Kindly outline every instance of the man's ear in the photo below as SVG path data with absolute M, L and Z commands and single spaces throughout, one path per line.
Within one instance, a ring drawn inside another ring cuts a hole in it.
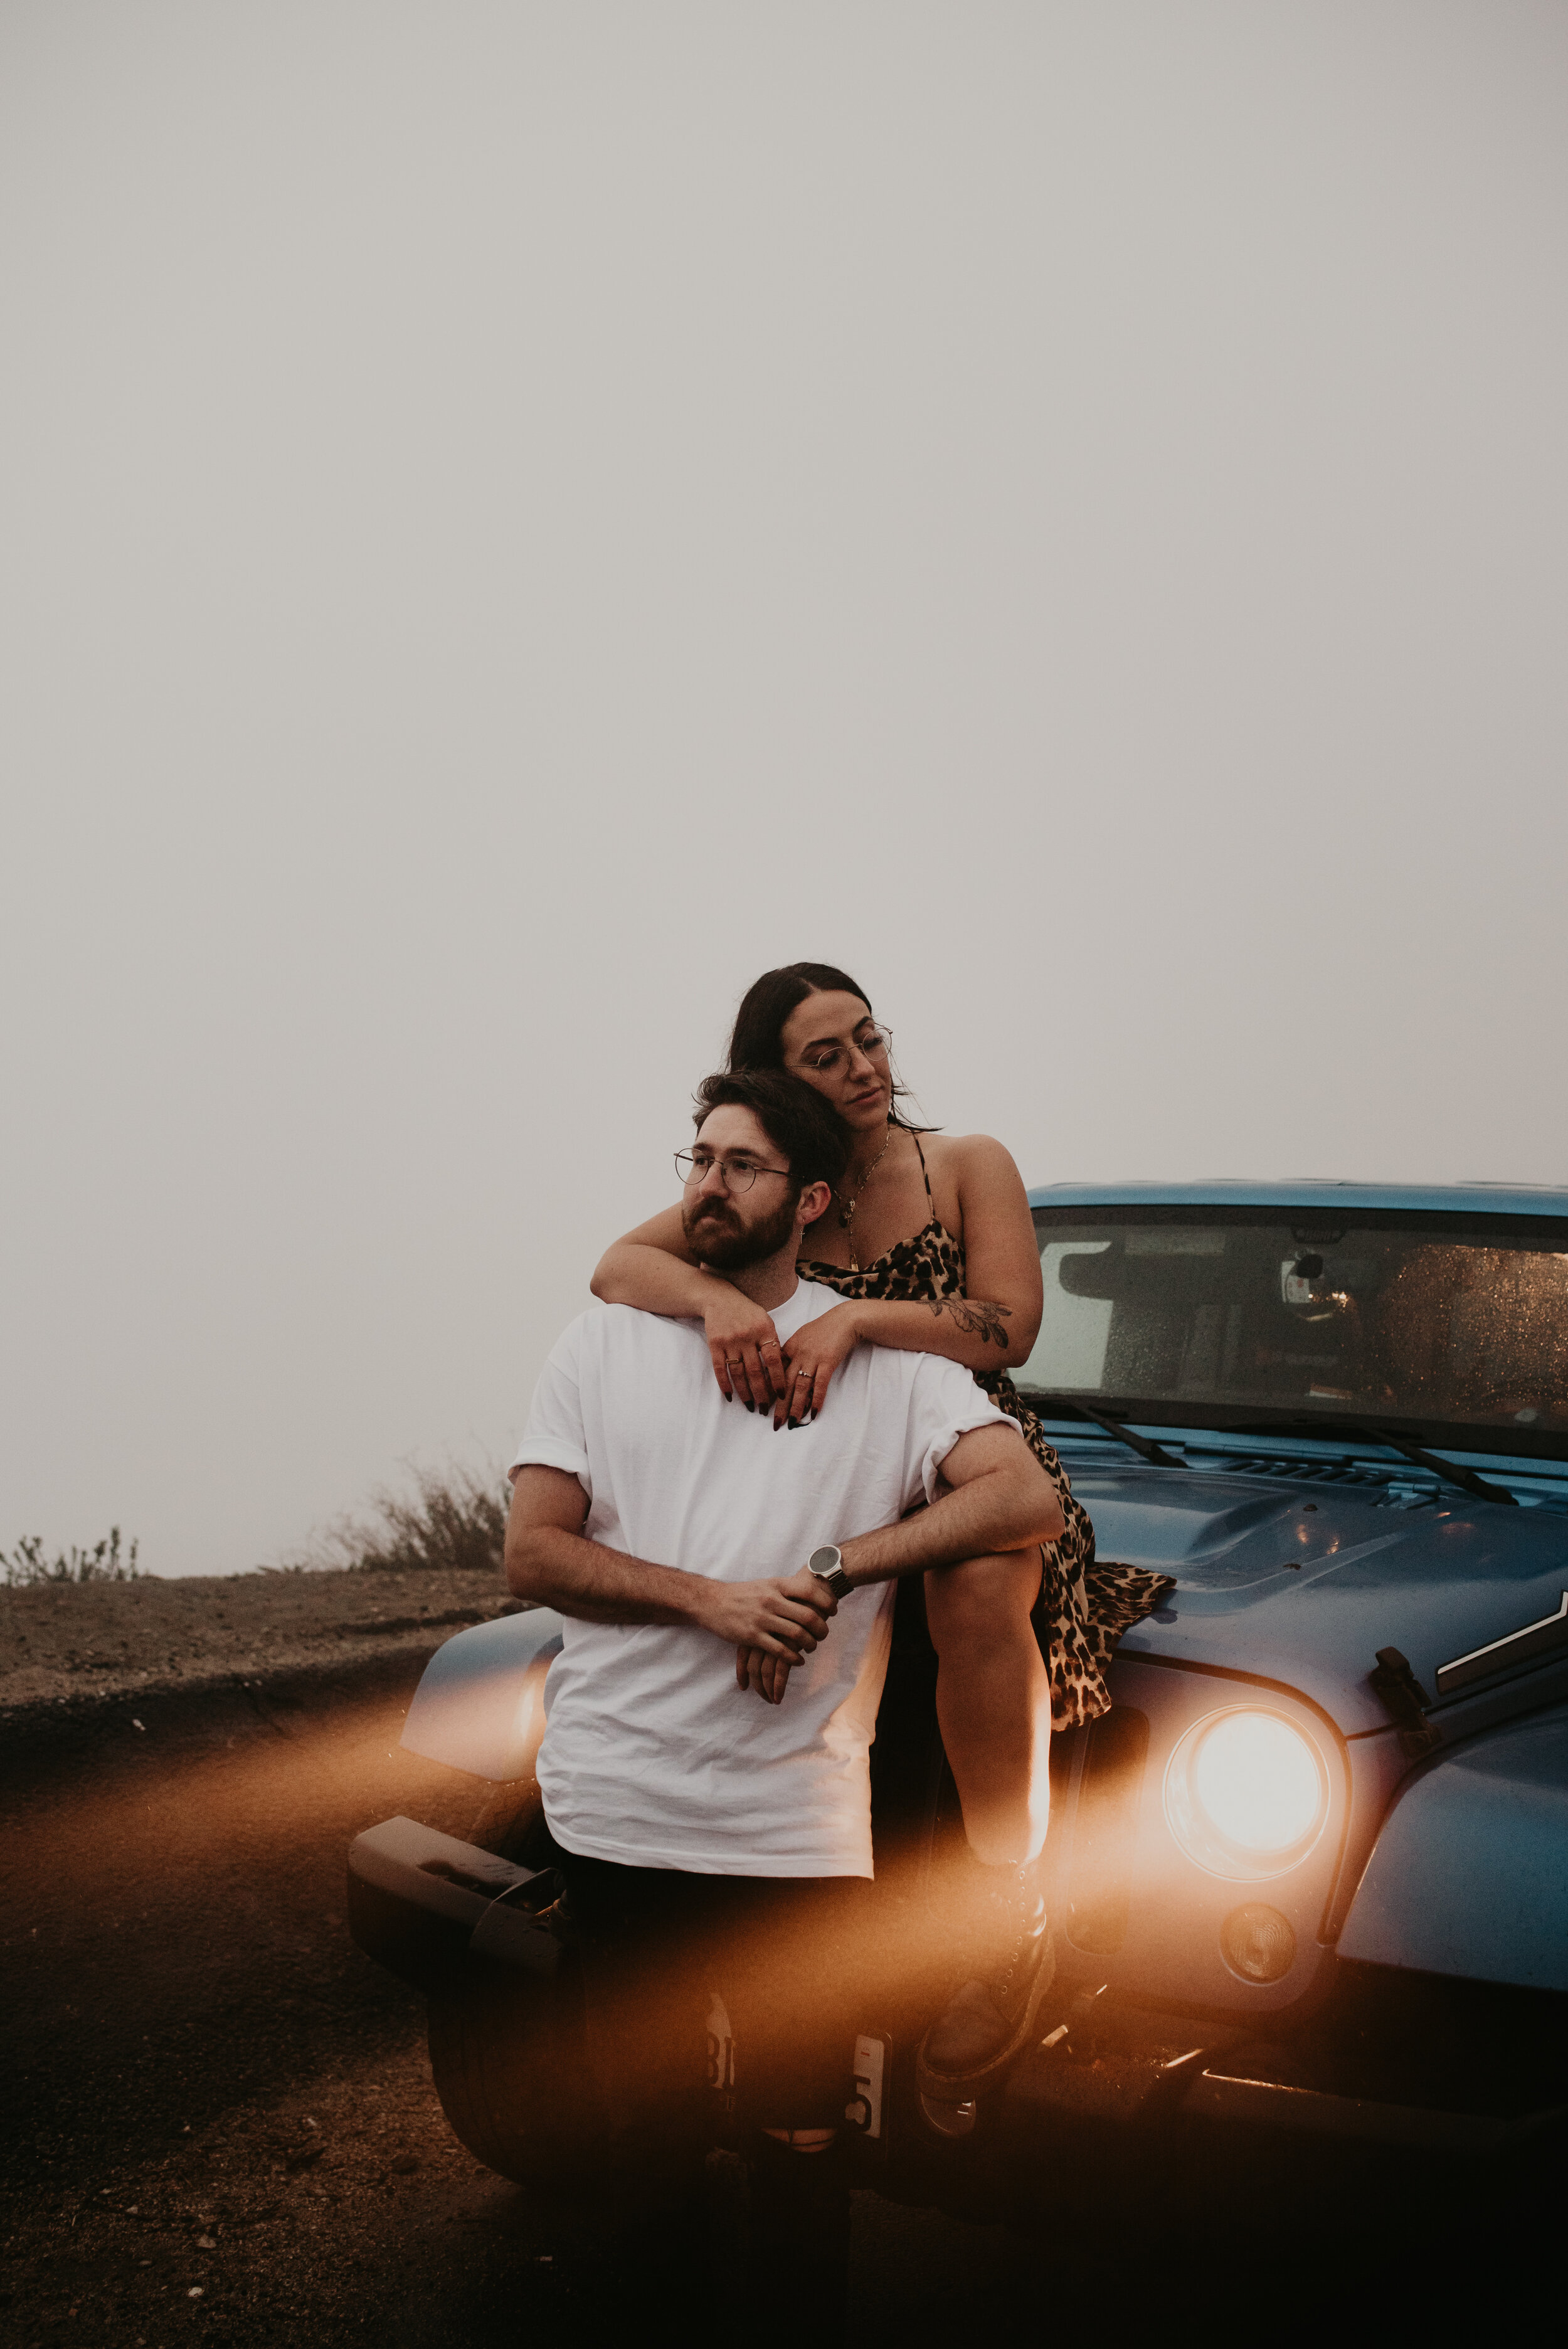
M 818 1220 L 825 1211 L 832 1196 L 830 1186 L 823 1181 L 803 1185 L 798 1204 L 798 1212 L 802 1228 Z

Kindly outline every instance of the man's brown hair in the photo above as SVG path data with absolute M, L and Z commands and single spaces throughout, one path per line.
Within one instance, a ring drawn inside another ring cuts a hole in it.
M 757 1069 L 717 1073 L 706 1077 L 696 1092 L 694 1119 L 698 1128 L 717 1108 L 733 1104 L 749 1109 L 788 1164 L 797 1196 L 805 1185 L 820 1180 L 835 1189 L 842 1180 L 851 1145 L 849 1130 L 826 1098 L 804 1081 L 782 1070 Z

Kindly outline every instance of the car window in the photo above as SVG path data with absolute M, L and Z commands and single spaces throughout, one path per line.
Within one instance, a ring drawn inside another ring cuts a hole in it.
M 1568 1434 L 1568 1226 L 1546 1235 L 1464 1226 L 1458 1218 L 1294 1223 L 1244 1209 L 1200 1218 L 1187 1211 L 1138 1220 L 1125 1211 L 1091 1216 L 1049 1208 L 1037 1211 L 1046 1300 L 1038 1340 L 1017 1381 L 1032 1390 L 1115 1401 L 1220 1407 L 1508 1429 L 1521 1439 Z

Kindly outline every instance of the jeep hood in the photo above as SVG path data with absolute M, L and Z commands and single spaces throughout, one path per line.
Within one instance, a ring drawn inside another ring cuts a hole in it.
M 1366 1487 L 1339 1491 L 1324 1482 L 1197 1469 L 1183 1472 L 1130 1464 L 1085 1467 L 1072 1476 L 1073 1490 L 1094 1520 L 1098 1560 L 1138 1565 L 1173 1576 L 1177 1587 L 1159 1610 L 1123 1637 L 1119 1653 L 1216 1666 L 1284 1682 L 1315 1699 L 1347 1735 L 1387 1727 L 1389 1716 L 1367 1680 L 1382 1647 L 1401 1650 L 1437 1709 L 1554 1651 L 1568 1657 L 1568 1519 L 1552 1510 L 1474 1501 L 1459 1490 L 1414 1506 Z M 1549 1627 L 1443 1678 L 1439 1671 L 1531 1626 Z

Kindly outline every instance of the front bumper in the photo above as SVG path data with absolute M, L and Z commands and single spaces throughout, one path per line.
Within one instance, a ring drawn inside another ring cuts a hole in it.
M 1057 2185 L 1065 2148 L 1079 2174 L 1098 2150 L 1136 2169 L 1140 2148 L 1167 2177 L 1172 2162 L 1208 2181 L 1221 2161 L 1231 2178 L 1250 2171 L 1269 2193 L 1288 2175 L 1325 2168 L 1342 2180 L 1347 2158 L 1396 2155 L 1441 2169 L 1501 2161 L 1563 2135 L 1568 2119 L 1568 2000 L 1365 1966 L 1338 1964 L 1329 1993 L 1309 2020 L 1268 2040 L 1230 2025 L 1083 1990 L 1057 2013 L 1042 2016 L 1042 2040 L 1017 2064 L 988 2116 L 989 2133 L 1024 2170 L 1041 2161 Z
M 941 2146 L 920 2116 L 910 2042 L 898 2050 L 875 2181 L 893 2192 L 960 2190 L 965 2174 L 1011 2203 L 1103 2193 L 1106 2178 L 1140 2179 L 1167 2200 L 1184 2185 L 1202 2199 L 1219 2175 L 1274 2196 L 1285 2182 L 1328 2177 L 1340 2188 L 1359 2158 L 1449 2171 L 1523 2157 L 1563 2135 L 1568 2119 L 1568 1998 L 1334 1961 L 1334 1982 L 1309 2017 L 1265 2040 L 1235 2022 L 1135 2002 L 1113 1989 L 1067 1988 L 1040 2012 L 1040 2039 L 981 2108 L 973 2137 Z M 350 1930 L 367 1954 L 427 1991 L 443 1990 L 477 1960 L 491 1980 L 510 1978 L 531 2008 L 555 1967 L 559 1946 L 530 1906 L 548 1891 L 551 1880 L 403 1818 L 357 1837 L 348 1867 Z

